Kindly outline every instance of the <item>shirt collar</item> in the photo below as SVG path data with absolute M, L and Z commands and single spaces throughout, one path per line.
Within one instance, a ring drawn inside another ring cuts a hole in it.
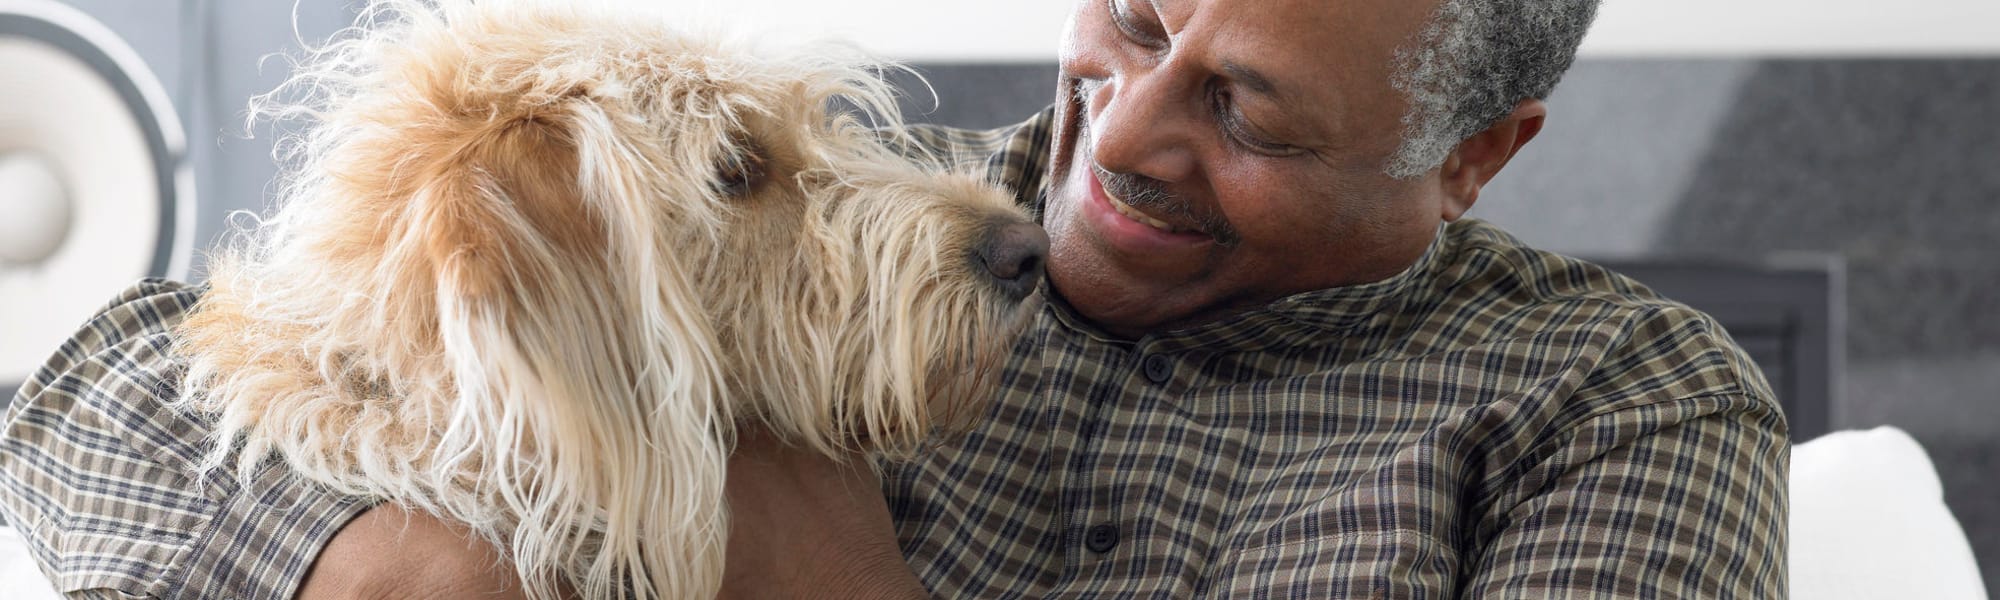
M 1331 288 L 1301 293 L 1275 301 L 1262 310 L 1242 315 L 1246 320 L 1265 319 L 1286 321 L 1293 325 L 1286 330 L 1308 339 L 1326 340 L 1328 336 L 1353 332 L 1376 324 L 1399 313 L 1414 300 L 1419 300 L 1433 287 L 1443 255 L 1450 254 L 1448 228 L 1441 224 L 1434 232 L 1432 240 L 1417 260 L 1396 275 L 1376 282 Z M 1227 319 L 1219 325 L 1228 326 Z
M 1137 345 L 1149 351 L 1163 352 L 1195 349 L 1249 351 L 1279 346 L 1309 346 L 1330 343 L 1381 325 L 1414 301 L 1419 301 L 1438 274 L 1443 255 L 1450 253 L 1446 227 L 1441 226 L 1422 255 L 1400 273 L 1376 282 L 1316 290 L 1281 298 L 1263 307 L 1199 325 L 1147 335 L 1139 340 L 1126 340 L 1110 335 L 1085 319 L 1056 294 L 1050 293 L 1046 309 L 1060 325 L 1104 342 Z

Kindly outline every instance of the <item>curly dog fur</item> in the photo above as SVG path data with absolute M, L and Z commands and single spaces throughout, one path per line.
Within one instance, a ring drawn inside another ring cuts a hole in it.
M 548 1 L 373 2 L 356 26 L 308 55 L 287 84 L 253 105 L 261 115 L 302 120 L 306 132 L 287 143 L 279 209 L 211 261 L 210 288 L 177 339 L 188 370 L 187 405 L 218 415 L 218 444 L 209 468 L 249 469 L 271 458 L 336 491 L 399 502 L 468 524 L 506 550 L 531 593 L 546 597 L 567 586 L 589 597 L 707 597 L 720 585 L 727 526 L 722 480 L 735 429 L 751 423 L 818 451 L 909 454 L 941 425 L 974 413 L 1030 301 L 997 286 L 976 257 L 995 229 L 1032 222 L 1006 195 L 972 177 L 911 161 L 897 149 L 893 99 L 876 66 L 838 47 L 759 52 L 628 12 Z

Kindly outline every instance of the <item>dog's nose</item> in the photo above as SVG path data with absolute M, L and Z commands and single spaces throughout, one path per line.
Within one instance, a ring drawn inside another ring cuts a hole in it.
M 1015 299 L 1025 298 L 1037 288 L 1042 277 L 1049 246 L 1049 238 L 1041 227 L 1026 223 L 1010 223 L 992 228 L 986 238 L 977 246 L 976 259 L 1002 290 Z

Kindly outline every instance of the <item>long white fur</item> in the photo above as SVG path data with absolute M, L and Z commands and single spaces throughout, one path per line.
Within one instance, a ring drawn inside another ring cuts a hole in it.
M 984 284 L 968 259 L 972 245 L 993 223 L 1027 221 L 1006 196 L 970 178 L 912 165 L 853 115 L 827 114 L 827 100 L 841 97 L 897 132 L 893 98 L 872 64 L 832 47 L 757 54 L 635 14 L 550 0 L 489 2 L 385 0 L 369 4 L 357 26 L 306 57 L 285 86 L 253 104 L 260 116 L 303 121 L 306 133 L 288 144 L 278 211 L 211 262 L 210 289 L 177 339 L 188 368 L 187 407 L 217 414 L 217 444 L 206 466 L 247 471 L 273 456 L 334 491 L 395 501 L 463 522 L 506 549 L 531 594 L 547 598 L 565 584 L 587 597 L 708 597 L 720 586 L 727 521 L 721 491 L 734 428 L 756 420 L 792 442 L 832 454 L 861 448 L 899 456 L 916 450 L 939 423 L 957 422 L 974 411 L 1027 309 Z M 740 152 L 766 152 L 773 177 L 747 197 L 732 197 L 714 183 L 717 165 Z

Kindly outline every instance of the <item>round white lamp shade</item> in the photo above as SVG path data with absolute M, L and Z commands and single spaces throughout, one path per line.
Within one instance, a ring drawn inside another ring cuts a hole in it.
M 18 386 L 116 292 L 143 277 L 186 277 L 192 251 L 194 200 L 182 128 L 161 84 L 132 49 L 101 24 L 74 9 L 50 0 L 0 0 L 0 393 Z

